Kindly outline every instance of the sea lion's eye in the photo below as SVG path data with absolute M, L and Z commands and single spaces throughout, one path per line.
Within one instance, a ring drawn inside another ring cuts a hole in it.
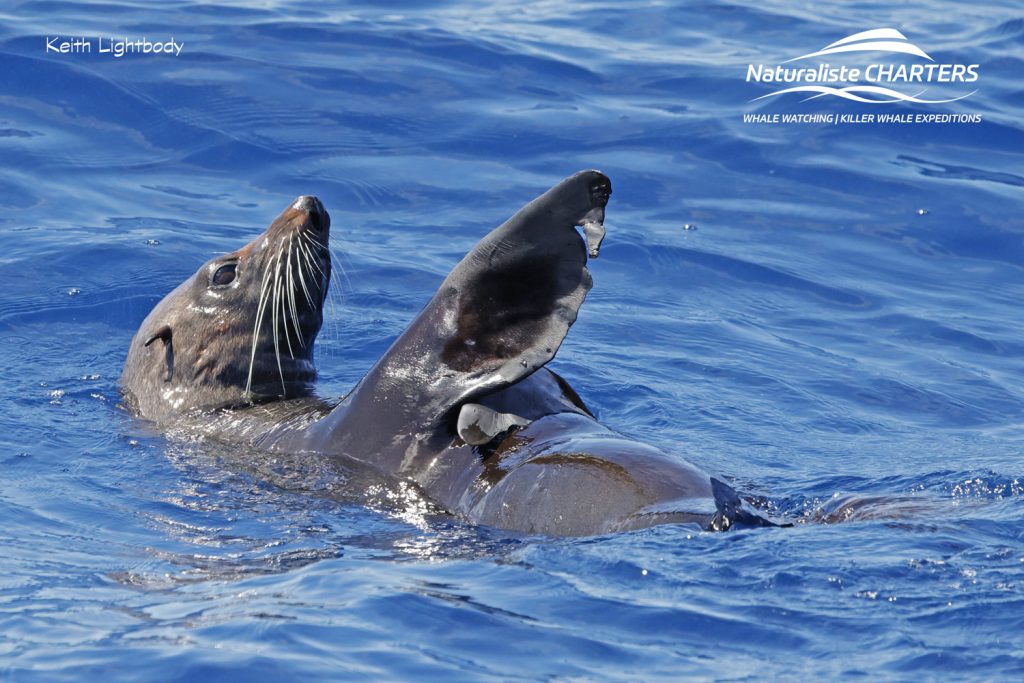
M 215 286 L 220 286 L 229 284 L 235 279 L 236 271 L 236 264 L 233 263 L 224 265 L 216 270 L 211 279 L 211 284 Z

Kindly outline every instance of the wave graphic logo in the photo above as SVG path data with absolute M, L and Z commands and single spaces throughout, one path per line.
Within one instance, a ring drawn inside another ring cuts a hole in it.
M 755 98 L 751 102 L 774 96 L 797 92 L 817 93 L 801 101 L 807 101 L 827 95 L 832 95 L 853 101 L 864 103 L 888 103 L 901 101 L 922 104 L 936 104 L 954 102 L 965 98 L 977 91 L 975 91 L 959 97 L 941 100 L 927 100 L 918 98 L 924 91 L 919 92 L 914 95 L 908 95 L 892 89 L 880 86 L 850 86 L 842 88 L 837 88 L 829 86 L 810 85 L 789 88 L 777 91 Z M 863 97 L 858 93 L 871 93 L 888 99 L 869 98 Z
M 878 51 L 903 53 L 918 56 L 933 61 L 929 55 L 908 40 L 900 31 L 890 28 L 880 28 L 854 34 L 833 43 L 818 51 L 790 59 L 782 63 L 788 63 L 813 57 L 826 56 L 841 53 Z
M 746 80 L 761 83 L 786 84 L 781 88 L 755 98 L 751 102 L 794 93 L 810 94 L 804 101 L 830 96 L 861 103 L 878 104 L 901 102 L 930 105 L 955 102 L 974 94 L 977 90 L 955 97 L 943 99 L 926 99 L 921 97 L 932 84 L 974 83 L 978 78 L 978 64 L 940 64 L 896 28 L 877 28 L 855 33 L 827 45 L 821 49 L 789 59 L 776 66 L 748 64 Z M 929 63 L 892 63 L 873 61 L 865 65 L 851 66 L 847 63 L 836 66 L 821 62 L 821 58 L 837 57 L 841 63 L 844 57 L 863 53 L 905 55 L 925 60 Z M 819 62 L 816 66 L 800 65 L 782 66 L 816 58 Z M 893 85 L 913 86 L 916 91 L 912 93 L 896 90 Z

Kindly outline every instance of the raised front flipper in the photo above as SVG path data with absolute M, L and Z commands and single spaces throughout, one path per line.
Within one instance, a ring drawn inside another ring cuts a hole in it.
M 328 420 L 333 447 L 357 458 L 386 459 L 389 470 L 411 457 L 404 436 L 430 437 L 441 422 L 463 403 L 512 384 L 539 369 L 554 357 L 593 282 L 586 266 L 588 253 L 596 258 L 603 235 L 604 210 L 611 192 L 610 180 L 600 172 L 590 170 L 574 174 L 535 199 L 483 239 L 456 266 L 427 305 Z M 587 245 L 577 230 L 583 227 Z

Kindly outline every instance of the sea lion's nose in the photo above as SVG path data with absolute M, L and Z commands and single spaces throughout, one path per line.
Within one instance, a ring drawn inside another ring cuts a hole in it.
M 319 232 L 329 223 L 328 215 L 321 202 L 317 197 L 309 195 L 304 195 L 297 198 L 291 207 L 297 210 L 304 211 L 310 214 L 312 224 L 314 229 Z
M 322 214 L 324 212 L 324 208 L 320 201 L 317 197 L 309 195 L 303 195 L 296 199 L 292 206 L 294 209 L 306 211 L 310 213 Z

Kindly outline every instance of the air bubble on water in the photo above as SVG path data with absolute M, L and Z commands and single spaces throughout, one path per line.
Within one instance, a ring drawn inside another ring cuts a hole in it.
M 149 239 L 146 241 L 146 245 L 153 246 L 159 245 L 160 241 L 156 239 Z
M 70 296 L 76 296 L 81 293 L 81 289 L 77 288 L 78 287 L 73 287 L 68 290 L 67 293 Z
M 683 230 L 686 231 L 696 231 L 699 227 L 695 224 L 687 223 L 683 225 Z
M 930 213 L 928 209 L 923 208 L 919 208 L 916 212 L 918 216 L 924 216 L 929 214 Z

